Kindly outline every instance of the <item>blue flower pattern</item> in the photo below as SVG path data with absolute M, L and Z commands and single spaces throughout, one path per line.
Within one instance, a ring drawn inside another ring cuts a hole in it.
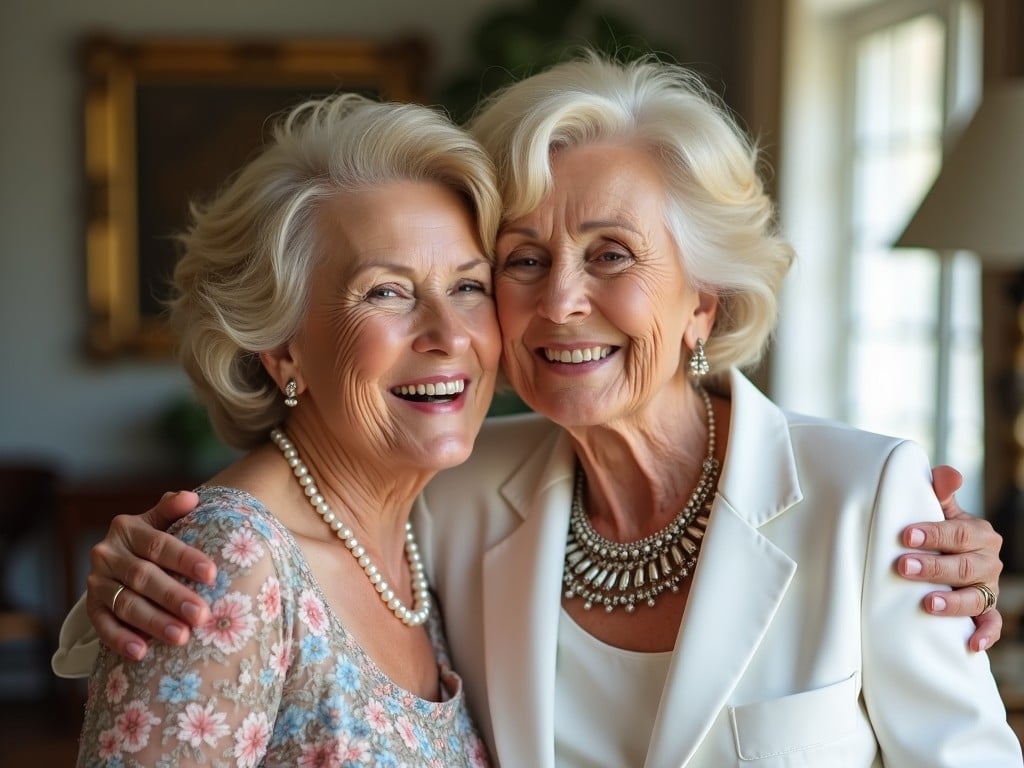
M 198 761 L 218 766 L 225 755 L 246 746 L 238 765 L 304 765 L 311 750 L 356 748 L 340 764 L 392 768 L 411 764 L 478 768 L 489 765 L 486 750 L 469 716 L 460 680 L 451 670 L 440 621 L 435 617 L 427 624 L 441 676 L 454 695 L 440 703 L 422 700 L 394 684 L 361 649 L 334 613 L 327 609 L 327 626 L 309 627 L 299 609 L 300 594 L 315 594 L 326 608 L 327 602 L 292 536 L 256 499 L 234 488 L 202 487 L 199 507 L 172 528 L 178 537 L 201 548 L 217 564 L 218 578 L 213 586 L 200 586 L 203 597 L 224 607 L 206 629 L 198 627 L 187 646 L 152 645 L 146 664 L 127 664 L 105 649 L 100 654 L 90 684 L 78 765 L 116 768 Z M 242 566 L 221 555 L 231 536 L 246 528 L 262 546 L 263 554 Z M 280 611 L 265 621 L 260 594 L 279 588 Z

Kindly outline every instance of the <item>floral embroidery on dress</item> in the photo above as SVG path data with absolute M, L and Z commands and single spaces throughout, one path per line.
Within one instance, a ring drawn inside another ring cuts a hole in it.
M 179 538 L 200 548 L 218 564 L 218 579 L 213 586 L 201 585 L 200 593 L 211 603 L 212 620 L 195 630 L 190 643 L 180 648 L 153 642 L 145 662 L 124 662 L 107 649 L 101 651 L 89 683 L 89 697 L 80 745 L 78 765 L 116 768 L 197 764 L 220 767 L 293 766 L 320 768 L 427 766 L 488 766 L 488 755 L 468 715 L 460 679 L 452 672 L 439 620 L 433 616 L 428 626 L 442 678 L 455 695 L 440 704 L 423 700 L 395 685 L 365 653 L 329 608 L 294 539 L 257 500 L 235 488 L 200 487 L 200 506 L 171 529 Z

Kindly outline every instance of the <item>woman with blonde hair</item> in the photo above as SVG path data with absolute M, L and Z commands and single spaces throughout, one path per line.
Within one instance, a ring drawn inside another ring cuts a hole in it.
M 209 203 L 195 208 L 176 269 L 170 318 L 180 340 L 180 357 L 221 438 L 248 453 L 198 489 L 199 507 L 172 530 L 179 539 L 201 549 L 217 567 L 217 580 L 199 591 L 210 602 L 211 618 L 184 645 L 158 644 L 145 664 L 126 664 L 111 652 L 102 652 L 93 668 L 78 765 L 408 765 L 483 766 L 489 758 L 469 716 L 460 679 L 451 669 L 440 619 L 424 576 L 421 555 L 408 519 L 415 497 L 437 471 L 466 460 L 492 397 L 500 344 L 492 298 L 491 249 L 499 210 L 491 163 L 475 142 L 442 115 L 424 107 L 379 103 L 346 94 L 300 105 L 278 124 L 270 144 Z

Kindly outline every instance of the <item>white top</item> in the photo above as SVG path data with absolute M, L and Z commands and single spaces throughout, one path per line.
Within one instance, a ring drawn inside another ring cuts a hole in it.
M 601 768 L 605 766 L 642 766 L 645 761 L 668 670 L 672 657 L 672 652 L 643 653 L 613 647 L 589 635 L 562 609 L 559 620 L 557 648 L 554 728 L 556 765 L 567 768 Z

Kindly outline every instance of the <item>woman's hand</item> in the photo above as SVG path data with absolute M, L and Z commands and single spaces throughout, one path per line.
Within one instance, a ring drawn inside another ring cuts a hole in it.
M 973 616 L 977 628 L 967 643 L 972 650 L 981 651 L 991 647 L 1000 638 L 1003 621 L 999 611 L 993 608 L 985 612 L 985 595 L 975 584 L 985 584 L 997 598 L 999 591 L 998 579 L 1003 567 L 998 555 L 1003 540 L 988 521 L 969 515 L 958 506 L 954 494 L 962 482 L 962 475 L 951 467 L 939 466 L 933 469 L 933 488 L 942 506 L 945 522 L 916 524 L 903 530 L 903 545 L 912 548 L 936 551 L 942 553 L 937 555 L 920 552 L 902 555 L 897 561 L 897 571 L 906 578 L 945 584 L 955 587 L 952 592 L 931 592 L 924 599 L 924 609 L 933 614 Z
M 164 532 L 176 520 L 190 512 L 198 504 L 198 496 L 189 490 L 164 495 L 155 507 L 141 515 L 120 515 L 114 518 L 105 538 L 93 547 L 91 554 L 92 570 L 87 579 L 87 613 L 101 640 L 121 656 L 133 660 L 140 660 L 148 652 L 146 637 L 158 637 L 170 644 L 181 645 L 188 641 L 191 627 L 198 626 L 211 618 L 209 608 L 197 594 L 179 582 L 173 573 L 198 582 L 212 584 L 216 577 L 216 568 L 205 555 Z

